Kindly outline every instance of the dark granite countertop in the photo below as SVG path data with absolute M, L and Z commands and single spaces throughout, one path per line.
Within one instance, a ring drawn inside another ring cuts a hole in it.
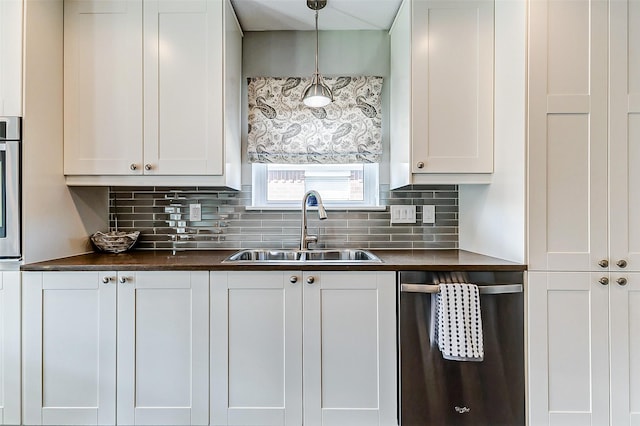
M 383 263 L 272 263 L 268 264 L 222 263 L 224 259 L 237 250 L 178 251 L 174 254 L 170 251 L 161 251 L 136 250 L 118 254 L 93 253 L 22 265 L 21 271 L 97 271 L 192 270 L 380 270 L 395 271 L 410 270 L 507 271 L 523 271 L 527 269 L 525 265 L 462 250 L 370 250 L 381 259 Z

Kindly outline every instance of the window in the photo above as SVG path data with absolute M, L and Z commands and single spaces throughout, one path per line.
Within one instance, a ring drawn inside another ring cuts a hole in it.
M 301 102 L 302 92 L 309 82 L 309 77 L 254 77 L 248 79 L 248 111 L 247 158 L 252 165 L 253 187 L 253 208 L 288 208 L 299 209 L 305 192 L 312 189 L 319 191 L 326 207 L 348 209 L 379 208 L 378 179 L 379 162 L 382 152 L 382 130 L 381 95 L 383 78 L 375 76 L 338 76 L 324 79 L 332 88 L 335 101 L 323 108 L 308 108 Z
M 370 208 L 379 206 L 378 171 L 378 163 L 357 164 L 284 164 L 252 163 L 252 170 L 253 179 L 252 202 L 254 208 L 300 208 L 302 199 L 306 191 L 313 189 L 318 191 L 322 197 L 325 207 L 344 208 Z

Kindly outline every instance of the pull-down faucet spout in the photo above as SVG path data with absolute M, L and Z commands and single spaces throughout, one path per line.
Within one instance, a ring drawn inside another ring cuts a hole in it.
M 311 242 L 318 242 L 318 236 L 314 235 L 308 235 L 307 230 L 307 202 L 310 196 L 314 196 L 317 202 L 318 215 L 320 220 L 324 220 L 327 219 L 327 213 L 323 205 L 320 194 L 315 190 L 309 190 L 304 196 L 302 202 L 301 233 L 300 250 L 308 250 Z

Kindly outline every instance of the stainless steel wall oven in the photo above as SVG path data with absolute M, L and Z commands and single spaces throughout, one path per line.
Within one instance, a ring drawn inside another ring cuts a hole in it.
M 21 258 L 21 117 L 0 117 L 0 258 Z

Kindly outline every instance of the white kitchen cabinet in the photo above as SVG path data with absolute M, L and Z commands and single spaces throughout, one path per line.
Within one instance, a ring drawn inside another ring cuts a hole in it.
M 530 268 L 540 270 L 607 271 L 640 270 L 640 175 L 634 166 L 640 162 L 640 152 L 637 141 L 640 136 L 640 61 L 640 37 L 636 37 L 640 20 L 640 8 L 636 2 L 620 0 L 587 1 L 534 1 L 531 10 L 532 36 L 530 40 L 529 148 L 530 198 Z
M 2 0 L 0 3 L 0 116 L 23 116 L 22 109 L 22 58 L 23 0 Z
M 302 424 L 302 276 L 300 272 L 279 271 L 265 272 L 246 271 L 242 272 L 211 272 L 211 425 Z
M 20 271 L 6 271 L 0 273 L 0 424 L 20 424 L 21 416 L 21 383 L 20 370 L 21 366 L 20 333 L 21 315 L 20 302 L 21 298 L 20 283 Z
M 395 275 L 391 272 L 318 271 L 224 272 L 211 272 L 211 333 L 212 403 L 211 424 L 216 425 L 315 425 L 362 424 L 397 425 L 395 302 Z
M 529 422 L 531 426 L 548 425 L 609 425 L 609 373 L 608 327 L 609 288 L 598 281 L 607 275 L 593 272 L 528 272 L 528 287 L 529 319 L 528 323 L 529 373 Z
M 390 104 L 391 160 L 391 187 L 395 188 L 410 184 L 439 183 L 489 183 L 493 169 L 494 21 L 494 1 L 488 0 L 423 1 L 404 0 L 391 31 L 391 99 Z
M 640 391 L 636 384 L 640 367 L 640 351 L 635 342 L 640 338 L 635 312 L 639 306 L 638 292 L 640 277 L 640 212 L 639 177 L 633 166 L 640 161 L 640 152 L 637 148 L 640 82 L 638 74 L 640 7 L 637 2 L 624 0 L 594 1 L 550 0 L 530 3 L 529 140 L 529 304 L 530 424 L 573 425 L 577 424 L 630 425 L 640 422 Z
M 36 425 L 45 424 L 116 424 L 116 289 L 115 283 L 101 283 L 108 273 L 90 272 L 50 272 L 46 273 L 24 272 L 23 277 L 23 423 Z
M 638 424 L 640 418 L 640 273 L 554 272 L 529 272 L 529 369 L 530 425 L 571 425 L 582 424 L 626 426 Z
M 614 270 L 623 271 L 617 264 L 621 259 L 628 263 L 627 270 L 640 271 L 640 172 L 638 166 L 640 162 L 640 78 L 640 3 L 632 0 L 610 0 L 609 53 L 610 60 L 609 71 L 609 231 L 609 260 Z
M 172 184 L 218 185 L 239 188 L 240 123 L 241 30 L 228 0 L 173 1 L 169 0 L 119 1 L 84 1 L 66 0 L 65 7 L 65 171 L 68 184 Z
M 609 319 L 610 341 L 611 421 L 610 425 L 621 426 L 628 426 L 640 424 L 640 273 L 619 273 L 611 274 L 609 293 L 610 306 Z M 627 279 L 627 284 L 621 286 L 619 279 Z
M 24 424 L 208 424 L 208 272 L 161 271 L 156 272 L 23 272 L 24 292 L 23 342 L 24 346 Z
M 64 11 L 64 175 L 96 175 L 141 174 L 143 169 L 143 108 L 142 1 L 78 1 L 66 0 Z
M 608 259 L 608 202 L 607 67 L 607 2 L 602 0 L 588 1 L 554 0 L 532 2 L 530 9 L 529 118 L 529 268 L 534 270 L 587 271 L 600 269 L 597 262 Z

